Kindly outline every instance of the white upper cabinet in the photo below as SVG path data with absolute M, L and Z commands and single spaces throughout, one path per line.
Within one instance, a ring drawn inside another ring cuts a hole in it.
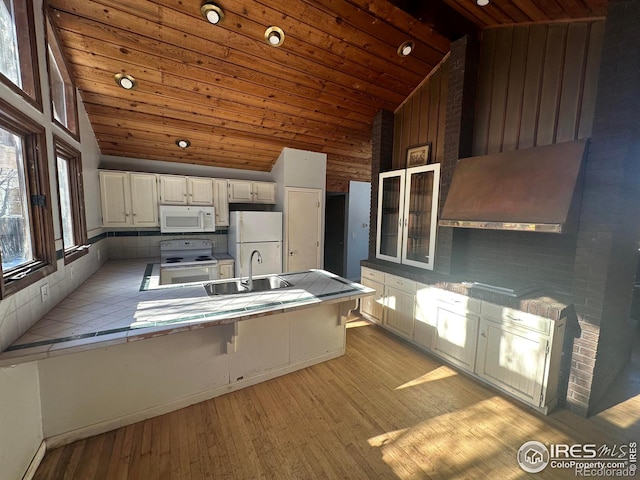
M 215 220 L 216 227 L 221 226 L 229 226 L 229 208 L 228 187 L 228 183 L 226 179 L 213 179 L 214 191 L 214 202 L 216 221 Z
M 228 198 L 230 203 L 262 203 L 271 204 L 275 203 L 276 184 L 272 182 L 262 182 L 243 180 L 228 180 Z
M 111 171 L 99 171 L 102 211 L 102 226 L 118 227 L 137 226 L 158 226 L 158 203 L 157 176 L 153 174 Z
M 188 205 L 198 205 L 209 206 L 214 205 L 214 187 L 213 180 L 209 178 L 189 177 L 187 179 Z
M 160 204 L 169 205 L 199 205 L 210 206 L 214 204 L 213 199 L 213 180 L 209 178 L 180 176 L 172 175 L 160 175 L 159 199 Z
M 252 182 L 244 180 L 228 180 L 228 198 L 230 203 L 249 203 L 253 202 L 253 197 Z
M 379 179 L 377 234 L 376 256 L 381 259 L 432 270 L 434 267 L 440 171 L 440 164 L 432 164 L 401 170 L 381 173 Z
M 182 176 L 160 175 L 159 180 L 160 178 L 159 198 L 161 204 L 187 205 L 188 201 L 187 188 L 187 177 Z
M 275 203 L 276 188 L 276 184 L 272 182 L 252 182 L 252 189 L 255 203 L 268 203 L 270 204 Z

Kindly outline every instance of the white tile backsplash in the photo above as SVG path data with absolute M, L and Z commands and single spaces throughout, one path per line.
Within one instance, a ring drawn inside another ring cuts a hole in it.
M 64 260 L 59 260 L 57 264 L 57 271 L 22 290 L 0 301 L 0 352 L 4 350 L 22 335 L 94 273 L 108 260 L 107 249 L 107 240 L 103 239 L 90 247 L 89 254 L 84 256 L 68 265 L 64 266 Z M 41 298 L 40 287 L 46 283 L 49 287 L 49 297 L 43 302 Z M 96 252 L 99 248 L 103 252 L 99 261 Z M 73 278 L 71 278 L 70 271 L 73 267 Z
M 160 258 L 160 243 L 162 240 L 175 239 L 180 237 L 172 236 L 154 235 L 152 236 L 135 236 L 109 237 L 107 244 L 109 251 L 109 258 L 115 259 L 136 258 Z M 214 242 L 213 249 L 214 253 L 227 253 L 228 249 L 227 234 L 201 235 L 189 235 L 189 238 L 208 239 Z

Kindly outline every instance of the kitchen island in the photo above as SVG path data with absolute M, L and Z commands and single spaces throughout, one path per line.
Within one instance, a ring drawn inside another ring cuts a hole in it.
M 38 369 L 44 434 L 49 446 L 55 446 L 168 412 L 342 355 L 345 350 L 345 326 L 347 313 L 356 307 L 358 298 L 372 294 L 373 290 L 320 270 L 281 275 L 292 287 L 262 292 L 209 297 L 201 283 L 161 286 L 155 284 L 153 263 L 127 260 L 110 262 L 55 308 L 0 356 L 0 367 L 35 361 Z

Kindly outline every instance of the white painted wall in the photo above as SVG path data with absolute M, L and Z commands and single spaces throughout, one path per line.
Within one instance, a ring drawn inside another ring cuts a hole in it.
M 99 160 L 99 151 L 85 111 L 80 101 L 79 117 L 80 143 L 74 139 L 51 121 L 51 110 L 46 62 L 45 32 L 42 0 L 33 0 L 36 41 L 44 111 L 39 111 L 20 96 L 0 83 L 0 97 L 10 104 L 36 121 L 45 128 L 50 186 L 48 198 L 52 209 L 56 249 L 62 248 L 57 189 L 56 164 L 53 140 L 54 133 L 82 153 L 83 164 L 86 216 L 89 238 L 103 233 L 100 227 L 100 201 L 96 168 Z M 38 372 L 36 363 L 0 368 L 0 479 L 18 479 L 22 477 L 43 439 Z M 73 263 L 74 273 L 73 279 L 61 259 L 58 263 L 56 272 L 28 287 L 0 301 L 0 351 L 4 350 L 60 301 L 97 270 L 106 258 L 104 254 L 99 262 L 96 253 L 97 249 L 107 250 L 103 240 L 93 247 L 88 255 Z M 49 284 L 49 298 L 43 303 L 40 297 L 40 287 L 45 283 Z
M 321 190 L 321 212 L 322 222 L 320 236 L 320 243 L 321 265 L 324 265 L 325 208 L 326 198 L 326 170 L 327 154 L 285 147 L 282 151 L 272 170 L 274 180 L 277 184 L 276 199 L 276 206 L 275 210 L 284 212 L 286 218 L 285 203 L 285 188 L 292 187 L 312 188 Z
M 38 362 L 44 437 L 48 438 L 96 424 L 113 421 L 122 418 L 138 414 L 137 421 L 163 413 L 153 408 L 172 404 L 229 383 L 228 359 L 226 353 L 226 343 L 232 332 L 232 325 L 223 325 L 123 344 L 46 359 Z M 115 428 L 118 424 L 109 423 L 108 430 Z M 185 406 L 189 402 L 165 411 Z M 197 397 L 192 403 L 203 400 Z
M 347 223 L 346 273 L 345 274 L 348 279 L 356 281 L 360 280 L 360 261 L 364 259 L 368 258 L 368 253 L 370 210 L 370 206 L 371 186 L 370 182 L 363 182 L 351 181 L 349 185 Z
M 85 110 L 79 97 L 79 115 L 80 143 L 52 122 L 46 58 L 45 32 L 42 0 L 33 0 L 34 19 L 43 103 L 43 112 L 40 112 L 20 96 L 4 85 L 0 83 L 0 97 L 45 127 L 49 173 L 50 192 L 48 196 L 51 202 L 55 237 L 57 251 L 62 248 L 55 152 L 53 140 L 54 133 L 82 153 L 86 217 L 89 238 L 102 234 L 97 168 L 100 156 L 98 147 Z M 58 261 L 58 269 L 55 273 L 11 296 L 0 301 L 0 352 L 5 349 L 34 324 L 47 312 L 85 280 L 106 260 L 106 255 L 101 255 L 101 261 L 97 260 L 96 250 L 101 249 L 103 253 L 107 253 L 106 243 L 103 249 L 98 243 L 91 249 L 90 254 L 73 263 L 74 279 L 70 279 L 69 266 L 65 267 L 62 261 Z M 40 298 L 40 287 L 45 283 L 49 283 L 50 296 L 44 303 Z
M 215 326 L 43 359 L 38 361 L 43 434 L 50 448 L 159 415 L 336 357 L 344 354 L 346 329 L 343 315 L 357 304 L 352 299 L 340 303 L 318 304 L 310 308 L 245 320 L 239 323 L 236 331 L 233 324 Z M 270 336 L 272 341 L 264 341 Z
M 0 369 L 0 480 L 16 480 L 22 478 L 43 439 L 38 378 L 38 371 L 35 363 L 29 363 Z

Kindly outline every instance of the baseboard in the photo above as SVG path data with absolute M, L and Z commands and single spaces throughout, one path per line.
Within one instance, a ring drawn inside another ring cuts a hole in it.
M 168 413 L 229 393 L 323 362 L 345 355 L 345 347 L 338 350 L 316 357 L 291 364 L 243 380 L 213 388 L 175 401 L 94 424 L 47 438 L 46 442 L 47 448 L 55 448 L 86 438 L 97 435 L 151 418 Z
M 40 464 L 43 459 L 46 452 L 46 441 L 42 439 L 42 441 L 23 476 L 22 480 L 32 480 Z

